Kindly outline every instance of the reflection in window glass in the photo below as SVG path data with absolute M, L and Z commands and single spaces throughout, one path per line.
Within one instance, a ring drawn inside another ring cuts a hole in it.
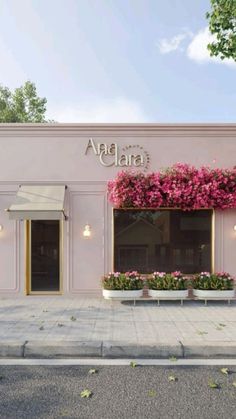
M 114 269 L 118 271 L 137 270 L 143 273 L 151 272 L 156 270 L 170 272 L 176 270 L 180 270 L 185 273 L 194 273 L 202 271 L 211 271 L 211 230 L 212 210 L 189 211 L 173 210 L 114 210 Z

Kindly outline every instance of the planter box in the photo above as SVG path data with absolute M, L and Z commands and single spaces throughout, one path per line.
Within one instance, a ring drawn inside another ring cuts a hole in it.
M 128 298 L 130 299 L 134 299 L 142 297 L 143 293 L 143 289 L 139 290 L 107 290 L 103 289 L 103 297 L 106 299 L 110 299 L 115 298 L 124 299 Z
M 157 298 L 170 298 L 183 299 L 188 297 L 188 290 L 156 290 L 148 289 L 148 294 L 150 297 Z
M 234 298 L 235 294 L 235 291 L 233 290 L 205 290 L 193 289 L 193 294 L 195 297 L 202 298 L 206 298 L 204 299 L 211 298 L 219 298 L 225 299 L 230 298 Z

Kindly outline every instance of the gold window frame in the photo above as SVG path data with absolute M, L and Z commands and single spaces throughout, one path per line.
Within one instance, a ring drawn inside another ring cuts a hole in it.
M 25 295 L 63 295 L 63 226 L 63 221 L 59 220 L 59 277 L 59 291 L 32 291 L 31 286 L 31 220 L 26 220 L 25 223 Z

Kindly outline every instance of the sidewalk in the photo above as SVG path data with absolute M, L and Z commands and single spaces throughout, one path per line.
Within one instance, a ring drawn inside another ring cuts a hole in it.
M 159 358 L 178 357 L 236 357 L 236 303 L 232 302 L 229 307 L 226 302 L 210 302 L 206 308 L 203 302 L 187 301 L 182 308 L 179 302 L 162 302 L 159 308 L 155 302 L 137 302 L 135 308 L 131 302 L 106 301 L 101 298 L 89 297 L 77 297 L 69 298 L 58 296 L 33 296 L 20 298 L 0 298 L 0 357 L 24 357 L 29 358 L 52 357 L 125 357 L 129 358 L 144 357 Z

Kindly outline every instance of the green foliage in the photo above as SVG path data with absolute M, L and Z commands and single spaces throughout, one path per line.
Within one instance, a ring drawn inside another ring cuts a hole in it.
M 149 289 L 156 290 L 183 290 L 187 289 L 187 282 L 185 278 L 183 276 L 181 272 L 166 273 L 162 272 L 154 272 L 151 276 L 147 278 L 147 284 Z
M 231 58 L 236 61 L 236 0 L 211 0 L 211 11 L 206 14 L 206 16 L 209 21 L 209 29 L 212 34 L 216 36 L 216 40 L 207 46 L 212 56 L 219 56 L 222 60 L 225 58 Z
M 208 272 L 201 272 L 201 273 L 194 276 L 192 284 L 194 289 L 207 290 L 232 290 L 234 286 L 234 282 L 233 277 L 232 277 L 228 274 L 223 272 L 221 273 L 217 273 L 211 274 Z
M 102 285 L 104 289 L 109 290 L 138 290 L 143 289 L 144 282 L 143 281 L 139 273 L 135 271 L 133 272 L 121 273 L 119 272 L 111 273 L 104 277 L 102 281 Z
M 46 106 L 47 101 L 46 98 L 39 98 L 37 95 L 36 87 L 34 83 L 27 81 L 24 85 L 15 89 L 12 93 L 8 87 L 4 87 L 0 85 L 0 123 L 38 123 L 47 122 L 45 118 Z

